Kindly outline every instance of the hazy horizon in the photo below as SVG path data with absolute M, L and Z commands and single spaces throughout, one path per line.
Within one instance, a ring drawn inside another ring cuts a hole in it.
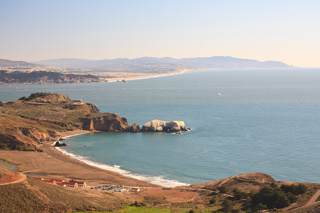
M 175 59 L 220 56 L 227 56 L 244 59 L 249 59 L 261 61 L 278 61 L 298 67 L 320 67 L 320 27 L 319 23 L 320 17 L 318 10 L 320 2 L 315 0 L 300 1 L 294 0 L 274 1 L 233 0 L 221 1 L 211 1 L 207 0 L 199 1 L 104 1 L 100 0 L 90 1 L 79 0 L 61 1 L 21 1 L 2 1 L 0 11 L 0 58 L 18 61 L 35 61 L 67 58 L 97 60 L 123 58 L 133 59 L 144 57 L 170 57 Z

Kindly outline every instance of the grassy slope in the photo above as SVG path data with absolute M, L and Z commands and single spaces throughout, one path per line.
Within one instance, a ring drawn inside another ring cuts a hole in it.
M 66 188 L 43 182 L 34 179 L 30 177 L 27 178 L 28 183 L 23 185 L 23 183 L 1 186 L 0 187 L 0 212 L 58 212 L 81 211 L 97 211 L 101 212 L 106 211 L 110 211 L 123 208 L 126 204 L 123 201 L 111 195 L 107 194 L 93 195 L 86 190 Z

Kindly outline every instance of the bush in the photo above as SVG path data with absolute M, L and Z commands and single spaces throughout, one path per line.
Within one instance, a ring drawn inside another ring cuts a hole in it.
M 213 199 L 210 199 L 210 204 L 215 204 L 216 203 L 216 199 L 215 198 L 211 198 Z
M 3 104 L 0 100 L 0 106 L 3 106 Z
M 296 196 L 289 192 L 284 191 L 276 185 L 274 184 L 269 185 L 271 186 L 266 186 L 260 189 L 257 193 L 253 195 L 252 200 L 252 205 L 256 207 L 257 208 L 262 205 L 266 205 L 268 209 L 277 208 L 283 208 L 288 206 L 292 203 L 296 202 L 297 200 Z
M 236 188 L 233 189 L 233 193 L 234 195 L 236 200 L 239 200 L 244 199 L 249 197 L 249 194 Z
M 305 184 L 301 184 L 301 183 L 297 185 L 291 184 L 293 185 L 281 185 L 281 190 L 287 193 L 290 193 L 294 195 L 304 194 L 307 190 L 307 186 Z
M 216 188 L 222 193 L 226 193 L 230 190 L 229 189 L 227 186 L 223 185 Z
M 262 210 L 267 209 L 267 205 L 263 205 L 262 203 L 259 203 L 256 207 L 257 210 Z
M 24 96 L 18 99 L 21 100 L 26 101 L 30 101 L 39 97 L 44 97 L 48 95 L 50 95 L 53 93 L 45 93 L 41 92 L 39 93 L 40 92 L 34 93 L 33 93 L 27 98 Z
M 234 201 L 228 200 L 230 199 L 225 199 L 222 204 L 223 211 L 228 212 L 232 211 L 234 206 L 235 206 L 236 202 Z

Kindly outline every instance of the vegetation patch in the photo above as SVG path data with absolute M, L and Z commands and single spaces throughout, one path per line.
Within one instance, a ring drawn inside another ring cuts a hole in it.
M 83 82 L 96 82 L 100 81 L 98 76 L 90 75 L 68 74 L 65 74 L 56 72 L 40 71 L 34 71 L 29 73 L 25 72 L 8 72 L 5 70 L 0 70 L 0 83 L 7 83 L 5 84 L 14 83 L 62 83 Z
M 276 184 L 273 183 L 268 186 L 266 186 L 260 189 L 257 193 L 252 196 L 252 205 L 257 208 L 262 209 L 272 209 L 277 208 L 277 209 L 286 207 L 297 201 L 297 195 L 303 194 L 307 191 L 307 187 L 303 184 L 293 185 L 295 184 L 293 184 L 289 186 L 283 185 L 279 188 Z

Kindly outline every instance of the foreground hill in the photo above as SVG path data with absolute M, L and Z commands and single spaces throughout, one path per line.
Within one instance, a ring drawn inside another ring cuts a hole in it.
M 37 146 L 43 142 L 52 140 L 58 136 L 60 132 L 78 130 L 92 130 L 112 132 L 123 132 L 132 131 L 131 127 L 128 124 L 126 119 L 112 113 L 100 113 L 96 106 L 89 103 L 85 103 L 80 100 L 71 101 L 68 96 L 60 94 L 42 93 L 35 93 L 27 97 L 23 97 L 19 100 L 3 103 L 0 107 L 0 149 L 17 150 L 32 150 L 41 151 Z
M 316 201 L 320 188 L 320 184 L 294 184 L 276 181 L 271 177 L 265 174 L 259 173 L 250 173 L 219 180 L 220 184 L 215 186 L 209 183 L 210 189 L 197 186 L 163 189 L 155 187 L 151 187 L 147 189 L 143 189 L 139 192 L 116 192 L 98 190 L 94 190 L 87 188 L 76 188 L 62 187 L 54 184 L 36 180 L 32 177 L 28 176 L 24 182 L 20 183 L 5 185 L 0 185 L 0 212 L 71 212 L 75 211 L 88 212 L 104 212 L 126 208 L 123 212 L 168 212 L 202 212 L 264 212 L 285 212 L 300 213 L 304 212 L 315 213 L 319 212 L 320 207 L 320 203 Z M 260 203 L 256 205 L 254 201 L 260 199 Z M 268 179 L 262 183 L 260 179 Z M 303 191 L 295 191 L 300 187 Z M 290 196 L 289 200 L 286 196 Z

